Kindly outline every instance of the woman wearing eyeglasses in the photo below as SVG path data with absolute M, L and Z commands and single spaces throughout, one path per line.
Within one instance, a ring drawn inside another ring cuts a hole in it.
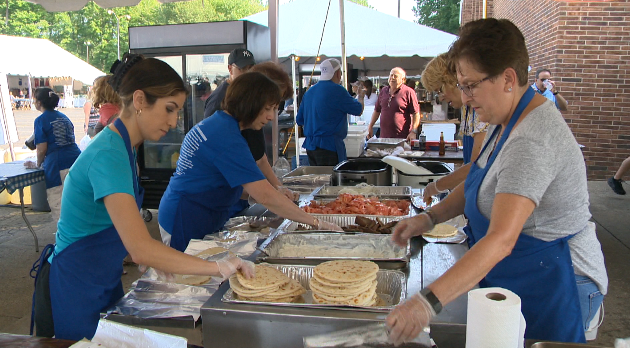
M 490 124 L 482 149 L 476 161 L 472 164 L 464 185 L 460 185 L 444 200 L 424 213 L 400 222 L 393 233 L 393 241 L 404 246 L 412 236 L 421 235 L 438 224 L 463 213 L 468 217 L 469 225 L 466 229 L 470 250 L 442 276 L 393 310 L 386 320 L 391 329 L 390 337 L 398 343 L 412 339 L 447 304 L 476 286 L 507 288 L 521 297 L 521 309 L 527 324 L 524 338 L 564 342 L 585 342 L 585 328 L 595 315 L 607 290 L 607 277 L 602 251 L 590 218 L 585 165 L 580 149 L 564 119 L 552 102 L 537 94 L 527 84 L 528 53 L 523 35 L 515 25 L 508 20 L 491 18 L 471 22 L 462 27 L 459 38 L 453 45 L 450 54 L 455 66 L 463 102 L 473 108 L 481 120 Z
M 433 59 L 427 64 L 423 72 L 421 81 L 425 89 L 429 91 L 438 91 L 439 95 L 440 101 L 448 103 L 452 108 L 461 108 L 462 118 L 462 123 L 460 127 L 460 133 L 463 139 L 463 146 L 464 166 L 462 166 L 450 174 L 428 184 L 425 188 L 423 194 L 424 201 L 428 204 L 432 201 L 432 196 L 454 189 L 458 185 L 465 180 L 470 168 L 470 162 L 476 160 L 486 133 L 487 123 L 480 121 L 473 108 L 467 105 L 465 107 L 462 102 L 461 93 L 457 86 L 457 78 L 456 73 L 449 68 L 449 64 L 448 53 L 444 53 Z

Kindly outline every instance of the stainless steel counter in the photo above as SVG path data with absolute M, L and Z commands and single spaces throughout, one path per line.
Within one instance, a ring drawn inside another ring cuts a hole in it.
M 324 333 L 385 320 L 386 314 L 355 311 L 302 308 L 224 303 L 220 300 L 229 287 L 227 283 L 218 290 L 202 308 L 203 338 L 205 347 L 289 347 L 293 348 L 302 346 L 302 337 Z M 432 282 L 464 254 L 467 249 L 466 245 L 438 244 L 430 244 L 419 238 L 415 238 L 412 242 L 412 252 L 409 268 L 405 270 L 408 276 L 408 294 L 413 294 Z M 435 336 L 449 338 L 448 334 L 440 334 L 455 328 L 461 328 L 466 321 L 466 296 L 464 295 L 448 305 L 435 320 Z M 443 345 L 447 347 L 455 347 L 450 345 Z M 256 257 L 258 252 L 251 256 Z

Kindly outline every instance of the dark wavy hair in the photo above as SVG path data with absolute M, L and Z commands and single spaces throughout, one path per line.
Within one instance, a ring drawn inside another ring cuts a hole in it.
M 486 73 L 490 76 L 497 76 L 510 67 L 516 71 L 519 86 L 525 86 L 528 82 L 528 71 L 529 59 L 524 37 L 520 30 L 511 21 L 504 19 L 487 18 L 469 22 L 460 29 L 459 38 L 453 43 L 449 52 L 449 59 L 456 64 L 451 65 L 452 74 L 459 68 L 458 60 L 466 59 L 480 71 Z
M 127 107 L 131 105 L 133 101 L 133 93 L 137 90 L 142 90 L 145 94 L 148 104 L 153 105 L 157 99 L 176 95 L 180 93 L 189 93 L 182 79 L 179 75 L 173 68 L 163 61 L 153 58 L 146 58 L 141 55 L 127 53 L 121 61 L 116 61 L 112 66 L 111 71 L 113 75 L 110 77 L 108 82 L 120 97 L 123 107 Z
M 40 102 L 42 106 L 45 110 L 54 110 L 58 105 L 60 99 L 58 95 L 50 88 L 45 87 L 41 87 L 36 89 L 34 97 L 35 97 L 35 100 Z
M 243 123 L 244 126 L 250 126 L 264 107 L 271 104 L 279 104 L 282 98 L 280 89 L 275 82 L 260 72 L 248 72 L 238 76 L 229 86 L 222 104 L 222 109 L 228 113 L 238 121 Z

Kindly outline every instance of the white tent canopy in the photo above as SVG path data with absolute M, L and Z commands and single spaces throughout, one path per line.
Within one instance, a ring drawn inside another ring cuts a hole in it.
M 397 18 L 345 0 L 345 38 L 348 61 L 353 67 L 367 72 L 371 75 L 388 74 L 392 67 L 401 66 L 411 75 L 419 74 L 428 59 L 447 51 L 451 43 L 456 39 L 455 35 Z M 293 55 L 304 57 L 316 57 L 329 0 L 296 0 L 279 6 L 279 22 L 278 57 L 289 57 Z M 320 52 L 320 56 L 335 57 L 341 56 L 341 29 L 339 7 L 336 1 L 332 1 L 329 12 Z M 268 26 L 268 17 L 267 10 L 242 19 Z M 363 62 L 359 57 L 366 57 Z
M 0 68 L 4 73 L 12 75 L 19 75 L 37 77 L 70 77 L 75 80 L 81 81 L 83 84 L 92 85 L 95 78 L 106 74 L 48 40 L 44 39 L 40 39 L 0 35 L 0 46 L 4 48 L 0 53 Z

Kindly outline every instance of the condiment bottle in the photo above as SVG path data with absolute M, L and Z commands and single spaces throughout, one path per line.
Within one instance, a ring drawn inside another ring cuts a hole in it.
M 441 132 L 439 146 L 439 156 L 444 156 L 445 154 L 445 144 L 443 132 Z

